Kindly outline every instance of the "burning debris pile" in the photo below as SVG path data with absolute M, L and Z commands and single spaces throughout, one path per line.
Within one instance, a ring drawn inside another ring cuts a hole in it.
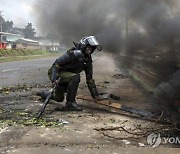
M 155 97 L 158 101 L 159 100 L 170 107 L 171 108 L 179 112 L 180 114 L 180 98 L 179 94 L 180 90 L 180 71 L 177 71 L 176 73 L 172 75 L 172 78 L 168 81 L 170 82 L 164 82 L 162 83 L 156 88 L 154 94 L 155 92 Z

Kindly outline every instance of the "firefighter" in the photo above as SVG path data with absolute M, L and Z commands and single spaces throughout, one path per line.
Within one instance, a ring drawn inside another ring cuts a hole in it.
M 93 78 L 93 70 L 92 59 L 91 55 L 96 49 L 100 51 L 102 50 L 102 48 L 95 37 L 96 36 L 88 36 L 83 38 L 82 38 L 79 43 L 75 43 L 74 42 L 75 46 L 69 50 L 63 55 L 57 59 L 56 60 L 48 71 L 48 75 L 53 85 L 57 84 L 57 87 L 55 91 L 52 96 L 52 99 L 57 100 L 55 101 L 62 102 L 64 99 L 64 94 L 67 93 L 66 98 L 66 103 L 63 109 L 68 110 L 74 110 L 81 111 L 82 107 L 81 106 L 77 104 L 75 99 L 78 88 L 78 86 L 80 82 L 80 74 L 84 69 L 86 76 L 86 82 L 91 95 L 95 100 L 99 100 L 99 94 L 95 84 L 95 82 Z M 37 95 L 41 96 L 44 100 L 47 96 L 49 92 L 42 92 Z

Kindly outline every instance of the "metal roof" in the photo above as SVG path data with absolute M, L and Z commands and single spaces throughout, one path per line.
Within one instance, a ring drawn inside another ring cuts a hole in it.
M 13 36 L 23 37 L 23 35 L 16 34 L 3 32 L 0 32 L 0 34 L 6 35 Z
M 23 38 L 21 38 L 17 40 L 14 42 L 21 43 L 32 43 L 39 44 L 39 42 L 34 40 Z

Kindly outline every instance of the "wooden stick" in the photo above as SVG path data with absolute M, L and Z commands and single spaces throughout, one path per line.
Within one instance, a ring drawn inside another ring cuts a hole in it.
M 87 101 L 93 102 L 99 104 L 100 104 L 111 107 L 118 109 L 120 109 L 122 105 L 121 104 L 116 102 L 112 102 L 111 100 L 107 100 L 103 99 L 105 100 L 96 101 L 93 99 L 87 96 L 83 97 L 85 96 L 77 96 L 77 99 L 81 99 Z

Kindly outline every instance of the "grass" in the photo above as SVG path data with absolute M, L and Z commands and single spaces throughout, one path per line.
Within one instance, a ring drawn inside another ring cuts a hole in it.
M 3 62 L 15 61 L 26 60 L 35 59 L 47 57 L 51 56 L 55 56 L 60 54 L 60 52 L 51 52 L 43 50 L 21 49 L 14 50 L 10 49 L 6 49 L 8 50 L 0 50 L 0 63 Z

